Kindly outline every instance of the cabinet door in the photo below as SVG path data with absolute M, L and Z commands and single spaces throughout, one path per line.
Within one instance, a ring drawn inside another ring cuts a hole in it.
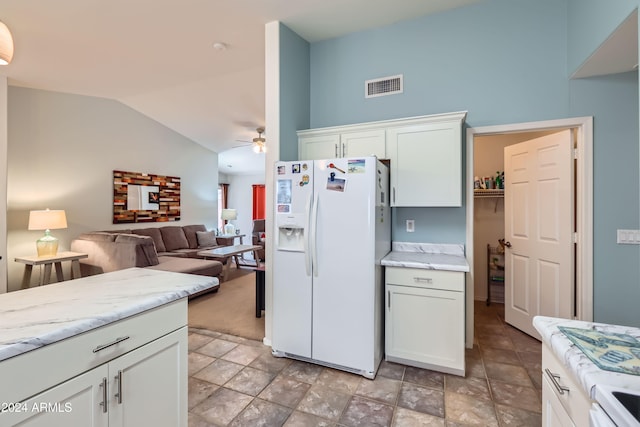
M 110 425 L 129 427 L 147 426 L 162 427 L 187 427 L 187 328 L 184 327 L 120 357 L 109 363 L 109 373 L 111 377 L 110 398 Z
M 298 154 L 299 160 L 315 160 L 336 158 L 340 157 L 340 152 L 339 148 L 340 142 L 340 138 L 339 134 L 330 134 L 332 135 L 306 136 L 300 136 L 298 146 L 299 156 Z
M 543 374 L 542 389 L 542 427 L 561 427 L 576 426 L 560 402 L 555 394 L 548 378 Z
M 385 141 L 386 133 L 384 129 L 377 130 L 345 133 L 340 136 L 342 153 L 340 153 L 340 157 L 347 157 L 374 156 L 380 159 L 385 159 L 386 157 Z
M 2 407 L 8 412 L 0 413 L 0 425 L 4 426 L 45 427 L 57 426 L 80 427 L 105 427 L 109 425 L 108 414 L 104 409 L 106 395 L 103 387 L 107 386 L 108 371 L 107 366 L 103 365 L 56 386 L 17 405 Z M 52 365 L 51 369 L 56 369 Z
M 436 207 L 447 206 L 457 207 L 461 205 L 461 175 L 462 171 L 461 158 L 461 125 L 460 121 L 456 121 L 392 128 L 387 132 L 388 154 L 391 161 L 391 176 L 392 206 L 405 207 L 420 206 L 427 207 L 432 206 Z
M 418 362 L 418 366 L 428 367 L 434 369 L 445 367 L 444 371 L 464 375 L 464 293 L 386 284 L 386 320 L 385 351 L 388 359 L 408 362 L 413 361 Z

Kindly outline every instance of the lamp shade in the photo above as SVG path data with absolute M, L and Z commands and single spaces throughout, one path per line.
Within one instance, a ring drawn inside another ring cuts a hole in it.
M 8 28 L 4 23 L 0 21 L 0 65 L 6 65 L 10 63 L 12 59 L 14 51 L 14 47 L 13 40 L 12 36 Z
M 30 211 L 29 219 L 28 230 L 39 230 L 62 229 L 67 228 L 66 214 L 64 210 L 51 210 L 47 209 L 45 210 L 36 210 Z
M 223 209 L 221 215 L 221 219 L 226 220 L 233 220 L 237 219 L 237 210 L 235 209 Z

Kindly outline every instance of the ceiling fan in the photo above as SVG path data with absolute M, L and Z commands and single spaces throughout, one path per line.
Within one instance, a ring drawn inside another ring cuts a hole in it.
M 264 153 L 266 150 L 266 139 L 262 135 L 265 131 L 265 127 L 259 127 L 255 130 L 258 132 L 258 137 L 252 139 L 252 142 L 244 140 L 236 140 L 239 142 L 245 142 L 246 144 L 239 145 L 235 147 L 247 146 L 250 142 L 253 146 L 253 151 L 256 153 Z

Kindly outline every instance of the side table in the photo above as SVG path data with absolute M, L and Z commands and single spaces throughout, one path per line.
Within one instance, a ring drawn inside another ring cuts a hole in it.
M 40 257 L 36 256 L 18 257 L 14 261 L 25 264 L 25 269 L 22 282 L 21 289 L 27 289 L 30 285 L 33 266 L 44 265 L 44 274 L 40 277 L 39 286 L 49 284 L 51 275 L 52 265 L 55 265 L 56 276 L 58 282 L 64 281 L 64 277 L 61 263 L 64 261 L 71 261 L 71 278 L 80 278 L 80 259 L 88 258 L 88 254 L 72 252 L 60 252 L 54 256 Z

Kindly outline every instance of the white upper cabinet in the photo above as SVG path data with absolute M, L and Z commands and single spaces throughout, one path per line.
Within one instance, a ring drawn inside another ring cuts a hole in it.
M 336 134 L 307 135 L 299 136 L 299 160 L 313 160 L 337 158 L 339 157 L 340 147 L 340 135 L 336 133 Z
M 391 205 L 395 207 L 460 207 L 462 199 L 462 161 L 461 152 L 462 124 L 466 113 L 462 112 L 410 119 L 387 129 L 387 151 L 391 167 Z
M 372 129 L 367 129 L 367 126 L 350 125 L 350 126 L 306 130 L 298 132 L 298 138 L 299 160 L 315 160 L 335 158 L 375 156 L 380 159 L 386 158 L 386 151 L 385 140 L 386 134 L 384 128 Z
M 384 129 L 380 129 L 376 130 L 355 132 L 350 132 L 341 134 L 340 139 L 342 152 L 340 157 L 376 156 L 377 158 L 382 159 L 386 158 L 386 149 L 385 140 L 386 134 Z
M 374 155 L 380 159 L 389 159 L 391 178 L 391 207 L 460 207 L 462 203 L 462 126 L 467 112 L 450 113 L 315 129 L 298 131 L 299 160 L 313 160 L 346 157 L 357 157 Z

